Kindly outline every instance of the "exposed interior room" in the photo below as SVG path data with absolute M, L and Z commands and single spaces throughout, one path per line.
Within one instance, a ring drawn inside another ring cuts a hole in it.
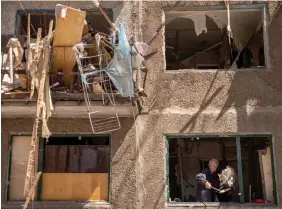
M 236 137 L 200 137 L 174 138 L 168 138 L 169 153 L 168 157 L 169 175 L 169 197 L 171 202 L 196 202 L 196 190 L 197 186 L 196 179 L 196 175 L 206 168 L 208 168 L 209 159 L 216 158 L 219 162 L 219 168 L 224 169 L 227 165 L 235 169 L 237 176 L 237 185 L 233 199 L 229 200 L 222 199 L 222 201 L 239 202 L 243 202 L 247 203 L 254 202 L 259 199 L 263 199 L 273 203 L 274 201 L 274 191 L 272 175 L 271 142 L 268 137 L 258 137 L 254 136 L 246 137 L 240 137 L 240 151 L 236 145 Z M 239 167 L 237 166 L 242 166 L 242 176 L 240 176 Z M 240 180 L 242 180 L 242 188 L 240 188 Z M 238 151 L 242 153 L 238 157 Z M 240 163 L 237 159 L 241 159 Z
M 212 10 L 210 7 L 209 10 L 201 11 L 179 11 L 173 10 L 165 12 L 165 18 L 166 70 L 189 69 L 233 69 L 263 69 L 265 65 L 264 56 L 263 23 L 262 9 L 231 9 L 229 21 L 228 20 L 228 12 L 226 9 L 222 10 Z M 230 23 L 230 31 L 229 28 Z

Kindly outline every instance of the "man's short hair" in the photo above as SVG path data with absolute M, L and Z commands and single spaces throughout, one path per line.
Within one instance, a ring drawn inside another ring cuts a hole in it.
M 219 161 L 217 159 L 213 158 L 209 160 L 209 164 L 210 166 L 212 162 L 213 163 L 217 165 L 218 166 L 219 165 Z

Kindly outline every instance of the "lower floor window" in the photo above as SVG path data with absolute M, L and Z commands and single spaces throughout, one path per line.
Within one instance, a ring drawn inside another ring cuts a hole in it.
M 36 162 L 39 171 L 42 171 L 42 176 L 38 184 L 37 199 L 44 200 L 100 200 L 109 201 L 109 195 L 110 151 L 110 137 L 106 135 L 100 136 L 79 136 L 66 135 L 62 136 L 53 136 L 48 139 L 40 139 L 38 162 Z M 11 155 L 10 182 L 9 200 L 24 200 L 23 192 L 26 173 L 29 149 L 30 149 L 30 136 L 26 137 L 13 137 Z
M 179 202 L 237 202 L 246 203 L 253 202 L 276 203 L 276 199 L 275 178 L 273 169 L 272 154 L 272 144 L 271 137 L 267 136 L 237 136 L 231 137 L 209 136 L 200 136 L 174 137 L 167 137 L 166 143 L 167 147 L 167 181 L 168 187 L 167 196 L 167 200 L 174 203 Z

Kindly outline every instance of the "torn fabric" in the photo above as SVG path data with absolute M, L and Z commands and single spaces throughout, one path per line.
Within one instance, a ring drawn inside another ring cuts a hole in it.
M 21 62 L 23 57 L 23 52 L 24 52 L 23 48 L 22 48 L 20 43 L 17 38 L 10 38 L 8 42 L 7 47 L 11 47 L 15 58 L 14 63 L 14 68 L 17 68 L 20 64 L 21 66 Z

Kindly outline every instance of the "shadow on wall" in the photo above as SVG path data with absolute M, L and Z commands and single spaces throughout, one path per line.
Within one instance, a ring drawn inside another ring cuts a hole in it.
M 190 120 L 188 122 L 180 131 L 180 133 L 186 132 L 189 127 L 189 131 L 193 131 L 195 127 L 197 120 L 200 115 L 211 103 L 216 96 L 221 92 L 224 87 L 222 86 L 217 89 L 213 94 L 212 96 L 208 98 L 208 96 L 210 92 L 218 74 L 218 71 L 217 71 L 211 83 L 207 92 L 206 93 L 202 103 L 199 109 L 196 114 L 194 114 Z
M 279 128 L 276 124 L 281 124 L 281 119 L 277 117 L 279 121 L 275 118 L 271 118 L 271 114 L 257 113 L 258 108 L 265 107 L 278 106 L 282 105 L 282 73 L 281 69 L 282 63 L 282 44 L 281 40 L 282 32 L 282 8 L 281 6 L 276 14 L 275 18 L 270 24 L 268 29 L 270 38 L 269 43 L 270 65 L 271 71 L 254 72 L 240 71 L 235 72 L 229 88 L 226 101 L 217 117 L 215 122 L 220 120 L 231 108 L 234 108 L 236 112 L 237 118 L 236 117 L 237 132 L 251 132 L 255 130 L 260 130 L 263 132 L 268 131 L 266 132 L 278 133 L 280 132 Z M 198 119 L 202 112 L 206 109 L 219 93 L 222 90 L 223 86 L 219 87 L 212 96 L 207 99 L 207 96 L 212 88 L 217 75 L 217 73 L 211 83 L 198 112 L 185 124 L 181 130 L 182 133 L 193 132 Z M 275 153 L 282 153 L 282 142 L 279 138 L 279 133 L 275 141 Z M 282 187 L 282 184 L 280 176 L 282 176 L 281 169 L 277 169 L 276 172 L 277 190 Z M 282 167 L 282 162 L 276 160 L 275 167 L 280 168 Z M 248 112 L 247 107 L 253 105 L 252 112 Z M 282 196 L 278 198 L 278 202 L 282 202 Z M 220 208 L 224 207 L 224 204 L 217 207 Z M 280 157 L 276 155 L 276 159 Z
M 134 208 L 135 202 L 135 188 L 134 190 L 136 184 L 135 179 L 135 161 L 136 155 L 134 143 L 135 135 L 134 121 L 127 118 L 121 120 L 121 127 L 120 131 L 113 132 L 113 138 L 111 146 L 111 156 L 112 154 L 111 163 L 111 176 L 112 174 L 111 183 L 111 191 L 110 189 L 112 200 L 111 198 L 111 202 L 116 208 L 122 207 L 126 205 L 129 207 Z M 123 201 L 128 199 L 128 202 Z
M 240 132 L 247 131 L 248 118 L 252 116 L 252 114 L 248 115 L 247 108 L 249 102 L 256 107 L 275 106 L 282 104 L 282 92 L 281 88 L 282 84 L 282 73 L 281 69 L 282 63 L 282 54 L 281 50 L 282 46 L 280 37 L 282 36 L 281 26 L 282 18 L 282 8 L 280 7 L 274 20 L 269 24 L 270 43 L 269 47 L 270 53 L 271 72 L 261 71 L 263 72 L 239 71 L 235 72 L 228 91 L 228 97 L 221 111 L 215 120 L 219 120 L 230 108 L 234 107 L 237 114 L 237 131 Z M 216 79 L 218 72 L 217 72 L 214 77 L 204 98 L 199 110 L 187 123 L 181 130 L 181 132 L 191 132 L 195 129 L 196 122 L 200 115 L 210 104 L 221 91 L 223 86 L 219 87 L 212 96 L 207 99 L 207 96 L 211 90 Z

